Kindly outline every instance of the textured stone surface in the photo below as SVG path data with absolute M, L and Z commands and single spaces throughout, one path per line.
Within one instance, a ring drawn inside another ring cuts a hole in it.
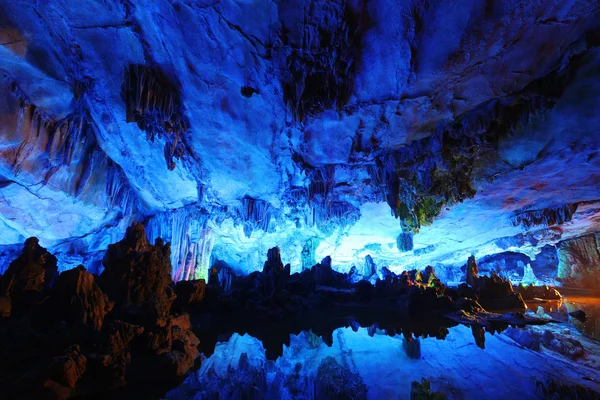
M 558 256 L 559 260 L 558 273 L 558 277 L 567 280 L 578 282 L 583 286 L 596 289 L 599 281 L 598 270 L 600 263 L 600 244 L 599 235 L 589 235 L 561 242 L 558 248 Z

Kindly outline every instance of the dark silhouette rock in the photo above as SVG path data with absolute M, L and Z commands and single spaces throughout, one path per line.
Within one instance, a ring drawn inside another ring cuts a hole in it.
M 446 395 L 439 392 L 432 392 L 430 383 L 427 379 L 423 378 L 420 383 L 416 381 L 411 382 L 411 387 L 410 400 L 443 400 L 447 399 Z
M 11 263 L 2 278 L 0 284 L 0 295 L 9 299 L 12 306 L 12 311 L 16 308 L 28 308 L 40 298 L 39 293 L 43 290 L 49 289 L 55 278 L 57 273 L 57 260 L 55 256 L 47 252 L 45 248 L 41 247 L 37 238 L 32 237 L 26 240 L 21 254 Z M 7 302 L 4 300 L 4 315 L 8 309 Z
M 409 337 L 409 338 L 404 337 L 402 343 L 403 348 L 410 359 L 421 359 L 421 353 L 420 342 L 418 338 Z
M 55 320 L 63 320 L 69 325 L 85 326 L 97 331 L 101 330 L 105 316 L 111 311 L 114 305 L 102 291 L 96 283 L 93 275 L 87 272 L 86 268 L 80 265 L 76 268 L 61 273 L 53 287 L 51 297 L 46 301 L 41 309 L 42 317 L 51 318 Z
M 206 292 L 206 283 L 204 279 L 196 280 L 182 281 L 178 282 L 175 286 L 175 292 L 177 296 L 176 303 L 181 306 L 192 306 L 200 304 L 204 300 Z
M 145 233 L 145 229 L 142 224 L 134 223 L 127 229 L 125 239 L 109 246 L 103 261 L 104 269 L 100 279 L 102 289 L 121 306 L 130 304 L 139 305 L 152 300 L 168 300 L 171 296 L 166 289 L 172 282 L 170 256 L 170 244 L 164 245 L 162 239 L 157 239 L 153 246 L 149 243 Z
M 479 271 L 477 263 L 474 256 L 472 254 L 468 259 L 467 265 L 466 280 L 467 284 L 473 286 L 475 285 L 475 281 L 478 276 Z

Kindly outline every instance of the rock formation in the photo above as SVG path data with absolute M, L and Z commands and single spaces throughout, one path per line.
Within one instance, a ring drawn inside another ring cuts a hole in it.
M 154 246 L 149 245 L 142 225 L 133 224 L 122 241 L 110 246 L 105 259 L 105 271 L 101 277 L 94 276 L 82 266 L 64 272 L 52 283 L 56 268 L 56 259 L 39 246 L 35 238 L 28 239 L 21 255 L 12 263 L 2 279 L 3 299 L 13 302 L 15 312 L 10 315 L 4 307 L 4 320 L 0 327 L 2 359 L 0 363 L 5 395 L 9 398 L 33 397 L 38 398 L 65 398 L 81 395 L 98 396 L 121 386 L 125 392 L 164 390 L 194 366 L 198 353 L 198 339 L 192 332 L 188 314 L 172 314 L 171 306 L 176 296 L 171 286 L 169 248 L 159 242 Z M 202 289 L 186 290 L 182 300 L 186 305 L 198 302 L 202 296 Z M 148 385 L 147 378 L 152 377 L 153 382 Z

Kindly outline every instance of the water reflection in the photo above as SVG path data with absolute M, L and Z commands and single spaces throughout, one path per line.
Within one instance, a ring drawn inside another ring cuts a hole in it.
M 556 301 L 527 302 L 529 310 L 536 313 L 541 316 L 545 313 L 551 318 L 559 321 L 571 323 L 577 330 L 586 336 L 593 339 L 600 340 L 600 297 L 585 295 L 585 293 L 578 293 L 572 294 L 567 291 L 562 300 Z M 585 311 L 586 317 L 584 322 L 568 314 L 579 310 Z
M 434 338 L 414 339 L 413 347 L 407 346 L 404 335 L 391 335 L 381 330 L 338 328 L 333 331 L 331 345 L 326 344 L 322 338 L 309 331 L 289 335 L 289 343 L 283 346 L 282 354 L 274 360 L 268 360 L 263 342 L 249 335 L 235 333 L 225 341 L 217 343 L 213 355 L 203 361 L 201 368 L 178 388 L 169 393 L 168 399 L 250 398 L 255 399 L 304 399 L 327 398 L 314 394 L 329 384 L 340 387 L 366 388 L 366 396 L 340 398 L 396 399 L 409 398 L 411 382 L 427 378 L 431 383 L 432 390 L 445 393 L 449 398 L 466 399 L 506 399 L 510 398 L 529 399 L 541 398 L 536 385 L 552 378 L 571 384 L 582 383 L 600 392 L 600 374 L 595 366 L 580 363 L 542 351 L 531 351 L 520 346 L 503 334 L 477 333 L 485 336 L 485 351 L 477 346 L 473 339 L 474 332 L 468 327 L 460 325 L 449 328 L 444 340 Z M 334 364 L 335 374 L 322 366 Z
M 565 298 L 564 305 L 570 313 L 579 310 L 583 310 L 586 314 L 586 318 L 585 322 L 580 321 L 575 318 L 571 318 L 571 321 L 580 332 L 591 338 L 600 340 L 600 297 L 595 297 L 570 296 Z

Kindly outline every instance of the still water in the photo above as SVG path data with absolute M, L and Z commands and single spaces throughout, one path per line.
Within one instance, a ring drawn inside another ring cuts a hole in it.
M 440 392 L 450 399 L 544 399 L 539 386 L 553 379 L 572 385 L 583 385 L 600 393 L 600 369 L 599 322 L 600 298 L 581 296 L 566 296 L 562 302 L 529 304 L 534 312 L 541 305 L 550 316 L 563 316 L 562 321 L 539 327 L 524 328 L 542 337 L 549 330 L 559 343 L 579 342 L 585 350 L 585 355 L 572 358 L 556 349 L 542 345 L 536 350 L 527 347 L 503 333 L 485 333 L 485 347 L 478 346 L 471 328 L 461 325 L 444 328 L 447 332 L 443 339 L 431 337 L 415 339 L 407 346 L 407 337 L 371 327 L 337 327 L 326 342 L 310 330 L 291 333 L 276 325 L 263 327 L 267 332 L 271 329 L 274 336 L 289 336 L 280 354 L 272 358 L 265 349 L 269 336 L 262 336 L 264 342 L 248 334 L 233 333 L 218 340 L 211 355 L 203 361 L 201 367 L 181 385 L 167 395 L 167 399 L 307 399 L 330 398 L 322 394 L 324 382 L 343 389 L 335 398 L 352 399 L 410 399 L 411 382 L 426 378 L 431 384 L 432 391 Z M 589 318 L 584 322 L 568 317 L 568 312 L 583 309 Z M 339 373 L 325 372 L 323 366 L 333 361 Z

